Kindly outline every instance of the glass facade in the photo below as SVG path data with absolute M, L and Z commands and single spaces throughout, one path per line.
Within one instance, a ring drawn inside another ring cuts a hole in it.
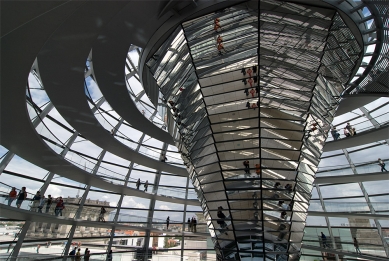
M 263 0 L 259 1 L 231 2 L 230 6 L 181 19 L 152 51 L 133 44 L 128 47 L 121 73 L 101 69 L 101 53 L 91 46 L 81 68 L 69 64 L 69 71 L 84 76 L 79 87 L 87 110 L 80 109 L 78 96 L 65 102 L 60 100 L 78 88 L 64 89 L 70 74 L 57 75 L 58 82 L 50 80 L 50 59 L 45 56 L 60 38 L 78 41 L 66 35 L 66 27 L 59 27 L 36 57 L 28 75 L 23 104 L 34 135 L 25 134 L 32 147 L 22 148 L 2 136 L 0 150 L 0 183 L 2 198 L 0 205 L 0 260 L 71 260 L 72 250 L 80 247 L 82 255 L 91 255 L 90 260 L 354 260 L 360 257 L 369 260 L 385 260 L 389 255 L 388 191 L 385 164 L 389 161 L 388 34 L 388 6 L 382 1 L 321 1 L 317 3 Z M 152 75 L 159 92 L 157 102 L 150 100 L 142 78 L 141 69 Z M 117 76 L 122 82 L 113 81 L 108 85 L 101 75 Z M 102 47 L 110 34 L 98 33 Z M 173 14 L 181 7 L 167 5 Z M 86 25 L 104 23 L 91 15 L 93 23 Z M 68 40 L 56 50 L 61 54 Z M 1 131 L 5 130 L 7 121 L 2 119 Z M 142 56 L 147 56 L 145 66 L 141 65 Z M 196 9 L 204 4 L 199 0 Z

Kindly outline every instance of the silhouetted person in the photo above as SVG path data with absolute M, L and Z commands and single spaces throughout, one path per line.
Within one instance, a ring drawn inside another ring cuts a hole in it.
M 168 216 L 166 220 L 167 231 L 169 229 L 170 217 Z
M 246 88 L 245 87 L 244 92 L 246 95 L 247 98 L 249 95 L 249 90 L 250 89 Z
M 112 250 L 110 250 L 107 256 L 107 261 L 112 261 L 112 257 L 113 259 L 112 254 Z
M 243 161 L 243 164 L 245 168 L 245 172 L 246 174 L 250 174 L 250 169 L 249 162 L 250 161 L 247 160 Z
M 86 252 L 85 250 L 84 259 L 85 261 L 89 261 L 90 259 L 90 252 L 88 249 Z
M 354 242 L 353 243 L 357 254 L 362 254 L 359 248 L 359 244 L 356 238 L 354 236 Z
M 243 75 L 244 76 L 246 76 L 246 71 L 244 67 L 243 69 L 242 67 L 241 72 Z
M 148 188 L 148 181 L 147 179 L 144 185 L 144 191 L 146 192 Z
M 22 188 L 19 193 L 17 199 L 16 204 L 17 208 L 20 208 L 21 205 L 26 198 L 27 196 L 26 187 L 22 187 Z
M 388 171 L 386 170 L 384 161 L 383 161 L 379 158 L 378 157 L 378 162 L 381 167 L 381 171 L 382 173 L 385 169 L 386 173 Z
M 48 195 L 48 197 L 46 201 L 46 209 L 45 213 L 48 213 L 52 204 L 53 200 L 52 196 L 50 195 Z
M 197 221 L 195 217 L 192 217 L 192 221 L 193 231 L 195 234 L 197 231 Z
M 289 193 L 292 192 L 292 185 L 291 184 L 287 184 L 286 183 L 285 188 Z
M 38 190 L 34 196 L 31 201 L 33 202 L 33 203 L 30 210 L 32 211 L 36 211 L 35 210 L 38 206 L 40 202 L 41 198 L 40 190 L 39 192 Z
M 247 102 L 246 105 L 247 108 L 250 109 L 250 102 Z
M 139 189 L 141 182 L 139 177 L 136 183 L 136 187 L 139 191 Z
M 327 243 L 327 241 L 326 237 L 323 232 L 321 232 L 321 236 L 322 242 L 324 248 L 329 247 Z
M 191 220 L 189 217 L 187 221 L 188 225 L 188 232 L 191 231 L 192 231 Z
M 220 219 L 217 222 L 221 227 L 223 229 L 227 227 L 227 225 L 224 220 L 225 220 L 226 216 L 224 214 L 221 210 L 223 209 L 222 206 L 219 206 L 218 208 L 217 217 Z M 227 234 L 229 233 L 225 232 L 226 235 L 229 235 Z
M 99 221 L 105 222 L 105 220 L 104 216 L 106 212 L 105 208 L 102 206 L 100 212 L 99 216 L 99 220 L 97 221 L 101 222 Z

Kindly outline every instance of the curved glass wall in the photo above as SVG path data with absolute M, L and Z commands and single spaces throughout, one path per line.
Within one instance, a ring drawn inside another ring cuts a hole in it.
M 354 37 L 341 15 L 334 10 L 276 1 L 261 1 L 260 8 L 252 1 L 183 22 L 147 63 L 162 90 L 157 108 L 149 101 L 138 76 L 138 64 L 142 49 L 134 45 L 130 46 L 123 71 L 128 95 L 127 99 L 145 118 L 159 129 L 173 134 L 176 146 L 145 134 L 144 129 L 136 128 L 111 106 L 99 84 L 93 68 L 93 51 L 88 55 L 84 70 L 85 100 L 102 129 L 127 149 L 153 160 L 189 171 L 189 177 L 169 171 L 163 171 L 120 156 L 88 140 L 63 118 L 45 90 L 45 82 L 40 76 L 38 58 L 34 63 L 28 76 L 26 95 L 26 110 L 37 135 L 53 153 L 51 157 L 63 159 L 62 169 L 72 168 L 76 174 L 59 175 L 31 163 L 0 145 L 0 187 L 1 191 L 0 260 L 65 260 L 73 248 L 90 249 L 92 260 L 106 260 L 108 251 L 113 250 L 113 260 L 226 260 L 357 260 L 354 238 L 358 240 L 360 251 L 365 259 L 389 256 L 388 243 L 389 239 L 387 175 L 381 165 L 389 162 L 388 147 L 389 138 L 372 138 L 378 132 L 388 127 L 389 98 L 379 98 L 379 93 L 387 95 L 388 61 L 387 6 L 379 1 L 326 1 L 337 9 L 349 12 L 362 33 L 362 46 Z M 346 93 L 354 95 L 375 93 L 377 99 L 333 119 L 342 92 L 348 88 Z M 26 186 L 26 198 L 17 209 L 17 200 L 10 200 L 9 194 L 14 186 L 18 192 Z M 354 146 L 343 145 L 319 155 L 320 149 L 330 143 L 350 140 Z M 34 199 L 37 191 L 54 199 L 52 204 Z M 344 130 L 348 122 L 356 130 L 357 136 L 346 137 Z M 224 226 L 220 223 L 219 205 L 225 215 Z M 335 142 L 331 131 L 334 126 L 340 135 Z M 63 198 L 65 209 L 57 208 L 59 197 Z M 276 186 L 292 184 L 293 192 Z M 244 159 L 250 160 L 248 172 L 242 163 Z M 196 217 L 196 226 L 190 221 Z M 321 232 L 327 236 L 324 241 Z

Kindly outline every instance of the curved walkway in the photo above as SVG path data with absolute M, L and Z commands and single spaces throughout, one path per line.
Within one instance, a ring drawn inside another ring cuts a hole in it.
M 86 3 L 80 2 L 67 2 L 59 7 L 47 12 L 24 24 L 1 38 L 1 43 L 2 57 L 1 61 L 2 67 L 0 105 L 1 119 L 1 144 L 12 152 L 32 163 L 42 168 L 77 182 L 96 187 L 102 189 L 145 198 L 153 198 L 163 201 L 177 203 L 181 203 L 186 202 L 190 205 L 198 206 L 200 204 L 194 200 L 177 199 L 169 197 L 157 196 L 139 191 L 123 186 L 110 183 L 75 166 L 54 152 L 37 134 L 31 124 L 31 120 L 26 110 L 26 78 L 39 51 L 49 37 L 56 29 L 61 24 L 73 13 Z M 46 2 L 41 4 L 41 9 L 46 4 L 48 9 L 53 7 L 54 3 Z M 23 55 L 15 56 L 20 50 L 24 50 Z M 81 60 L 85 63 L 85 57 Z M 29 48 L 24 48 L 27 44 Z M 91 8 L 87 8 L 89 12 Z
M 356 135 L 351 137 L 335 140 L 337 141 L 331 141 L 326 143 L 323 149 L 323 152 L 327 152 L 337 150 L 363 145 L 378 141 L 385 140 L 389 138 L 389 126 L 383 126 L 385 127 L 381 127 L 378 129 L 373 129 L 359 133 Z
M 381 257 L 363 254 L 359 255 L 353 252 L 346 251 L 342 250 L 328 248 L 324 248 L 315 246 L 308 245 L 306 244 L 302 244 L 301 248 L 304 249 L 314 250 L 322 252 L 331 253 L 340 255 L 345 256 L 355 257 L 359 260 L 379 261 L 386 261 L 389 260 L 385 257 Z
M 86 99 L 84 87 L 84 74 L 85 60 L 88 55 L 95 40 L 98 36 L 104 24 L 110 20 L 128 3 L 126 2 L 118 2 L 112 5 L 106 5 L 99 2 L 92 2 L 74 14 L 52 34 L 38 56 L 38 62 L 41 79 L 45 87 L 45 89 L 50 99 L 58 111 L 65 120 L 88 140 L 100 147 L 120 157 L 157 170 L 177 174 L 181 176 L 187 176 L 188 174 L 185 168 L 176 167 L 153 159 L 136 152 L 113 137 L 110 133 L 102 127 L 92 112 Z M 100 23 L 96 23 L 96 12 L 99 13 Z M 109 86 L 112 93 L 112 85 Z M 94 9 L 94 13 L 89 11 Z
M 367 214 L 363 214 L 350 212 L 330 212 L 312 211 L 308 211 L 308 216 L 322 216 L 333 217 L 360 218 L 373 219 L 371 218 L 382 220 L 389 220 L 389 216 L 388 215 L 380 214 L 373 214 L 371 213 Z
M 105 222 L 91 221 L 79 219 L 67 218 L 59 216 L 55 216 L 43 213 L 40 213 L 9 206 L 0 203 L 0 209 L 2 217 L 6 217 L 18 220 L 28 221 L 35 222 L 54 223 L 58 224 L 91 227 L 97 227 L 113 229 L 130 230 L 143 231 L 158 232 L 162 232 L 169 235 L 176 235 L 178 234 L 194 236 L 209 236 L 209 233 L 196 233 L 183 231 L 179 232 L 168 231 L 160 229 L 149 227 L 144 227 L 127 225 L 119 224 L 121 223 Z M 172 226 L 176 223 L 171 223 Z M 162 222 L 161 225 L 165 225 Z
M 361 174 L 353 175 L 329 176 L 325 177 L 318 177 L 315 179 L 315 183 L 318 184 L 340 184 L 344 183 L 363 182 L 372 181 L 389 180 L 389 172 L 376 172 L 374 173 Z
M 379 98 L 385 96 L 381 93 L 377 93 L 375 94 L 364 94 L 346 95 L 342 96 L 342 98 L 336 111 L 336 116 L 337 116 L 350 112 L 363 106 Z M 388 95 L 387 93 L 386 98 Z
M 95 79 L 103 95 L 112 108 L 126 121 L 133 127 L 141 131 L 154 138 L 172 145 L 174 145 L 174 140 L 170 134 L 154 124 L 145 117 L 138 109 L 130 96 L 126 86 L 126 82 L 124 77 L 125 59 L 128 52 L 129 42 L 125 40 L 120 41 L 116 38 L 124 38 L 126 34 L 119 35 L 111 33 L 114 30 L 108 25 L 103 32 L 104 38 L 99 38 L 93 46 L 93 68 Z M 118 24 L 111 21 L 115 26 Z M 124 72 L 122 74 L 113 72 Z M 116 91 L 111 91 L 113 87 Z

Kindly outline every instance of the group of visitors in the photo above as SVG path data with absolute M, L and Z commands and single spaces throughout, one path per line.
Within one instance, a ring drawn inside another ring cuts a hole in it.
M 196 233 L 197 231 L 197 222 L 196 217 L 191 217 L 193 218 L 188 218 L 187 222 L 188 224 L 188 231 Z
M 55 199 L 54 200 L 50 194 L 46 199 L 44 195 L 41 195 L 40 191 L 37 191 L 37 192 L 34 196 L 31 201 L 32 201 L 31 211 L 36 211 L 37 209 L 37 212 L 42 213 L 42 209 L 46 204 L 46 209 L 45 213 L 48 213 L 53 203 L 57 204 L 55 205 L 54 214 L 57 216 L 62 216 L 62 212 L 65 208 L 65 205 L 63 200 L 61 196 Z
M 357 135 L 356 129 L 349 124 L 351 123 L 347 123 L 343 130 L 345 137 L 349 137 Z M 340 136 L 340 135 L 337 130 L 336 127 L 333 127 L 331 131 L 332 137 L 333 135 L 334 140 L 338 140 Z
M 140 178 L 139 178 L 136 183 L 136 187 L 138 191 L 139 190 L 141 183 L 141 182 Z M 147 192 L 148 186 L 148 180 L 146 180 L 146 182 L 144 184 L 144 191 Z
M 69 255 L 72 261 L 74 260 L 76 261 L 80 261 L 82 256 L 84 256 L 84 260 L 90 260 L 90 255 L 91 257 L 90 251 L 87 247 L 85 250 L 84 255 L 81 254 L 81 248 L 77 247 L 75 247 L 71 252 L 70 250 Z M 112 251 L 111 249 L 108 253 L 107 258 L 106 260 L 111 261 L 112 261 L 113 257 L 112 256 Z
M 243 162 L 245 174 L 250 174 L 250 164 L 248 160 L 247 160 L 243 161 Z M 257 175 L 260 175 L 260 168 L 261 168 L 260 164 L 256 163 L 258 164 L 255 164 L 255 171 Z
M 248 73 L 249 77 L 248 79 L 244 78 L 242 81 L 246 87 L 247 83 L 251 84 L 250 85 L 250 88 L 245 88 L 244 90 L 245 95 L 246 93 L 246 97 L 247 99 L 251 93 L 251 98 L 255 98 L 255 93 L 258 97 L 259 95 L 259 89 L 258 85 L 254 90 L 253 84 L 258 82 L 258 77 L 252 75 L 257 73 L 257 66 L 252 66 L 252 68 L 247 68 L 249 69 L 243 68 L 242 67 L 241 72 L 245 78 Z M 250 103 L 248 100 L 245 107 L 249 109 L 251 108 L 255 110 L 255 109 L 259 107 L 259 100 L 255 103 Z
M 55 207 L 54 212 L 57 217 L 58 215 L 62 216 L 62 210 L 66 208 L 65 207 L 62 197 L 59 197 L 55 199 L 53 199 L 51 195 L 48 195 L 47 199 L 43 194 L 42 196 L 40 191 L 37 191 L 33 198 L 31 200 L 32 204 L 30 210 L 32 211 L 36 211 L 43 214 L 42 210 L 46 204 L 45 211 L 45 213 L 48 213 L 53 203 L 56 203 Z M 20 208 L 23 202 L 27 197 L 27 194 L 26 187 L 22 187 L 18 194 L 15 187 L 14 188 L 13 186 L 8 196 L 8 206 L 11 206 L 12 202 L 16 199 L 16 204 L 17 208 Z

